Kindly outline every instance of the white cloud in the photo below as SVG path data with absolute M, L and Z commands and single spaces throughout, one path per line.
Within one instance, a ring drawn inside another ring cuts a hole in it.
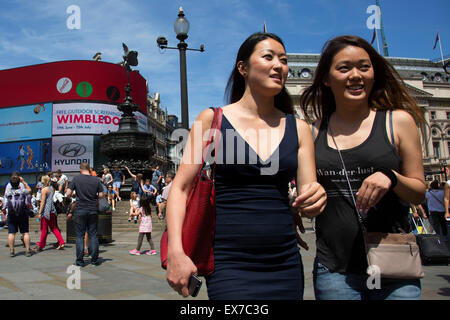
M 161 35 L 165 36 L 171 46 L 176 46 L 177 41 L 173 29 L 173 23 L 177 17 L 178 7 L 182 5 L 191 27 L 187 41 L 190 48 L 198 48 L 203 42 L 207 51 L 203 53 L 187 51 L 188 91 L 191 120 L 204 108 L 223 103 L 223 94 L 228 76 L 233 66 L 236 53 L 241 43 L 253 32 L 261 31 L 265 20 L 269 31 L 276 33 L 284 40 L 288 52 L 319 52 L 324 42 L 332 36 L 343 32 L 361 34 L 365 31 L 365 7 L 371 1 L 349 0 L 339 2 L 328 0 L 307 1 L 303 0 L 177 0 L 110 0 L 106 1 L 82 0 L 11 0 L 3 1 L 0 13 L 0 69 L 53 61 L 79 59 L 91 59 L 96 52 L 102 52 L 102 60 L 114 63 L 122 60 L 122 42 L 126 43 L 130 49 L 139 51 L 139 65 L 136 69 L 148 80 L 151 92 L 161 92 L 162 103 L 173 113 L 180 115 L 179 76 L 179 53 L 175 50 L 167 50 L 162 55 L 156 45 L 156 38 Z M 74 4 L 81 8 L 81 30 L 68 30 L 66 26 L 67 15 L 66 8 Z M 399 21 L 396 25 L 409 25 L 411 33 L 418 34 L 414 29 L 426 27 Z M 392 49 L 396 48 L 392 27 L 388 36 Z M 412 49 L 405 44 L 405 57 Z M 435 34 L 431 34 L 428 43 L 434 40 Z M 393 7 L 397 2 L 388 3 Z

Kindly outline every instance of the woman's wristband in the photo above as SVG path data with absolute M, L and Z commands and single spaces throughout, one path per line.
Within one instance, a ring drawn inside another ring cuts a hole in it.
M 396 186 L 398 181 L 396 175 L 393 171 L 393 170 L 385 168 L 378 168 L 374 170 L 376 171 L 374 172 L 380 172 L 387 176 L 391 181 L 391 184 L 390 189 L 392 189 Z

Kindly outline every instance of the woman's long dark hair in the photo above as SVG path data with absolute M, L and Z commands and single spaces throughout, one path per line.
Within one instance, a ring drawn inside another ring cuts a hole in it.
M 241 60 L 244 64 L 248 64 L 250 56 L 254 51 L 256 45 L 260 42 L 269 38 L 270 38 L 278 42 L 285 48 L 282 40 L 274 34 L 257 32 L 248 37 L 242 44 L 239 49 L 234 66 L 233 70 L 230 75 L 225 91 L 225 99 L 229 104 L 239 101 L 242 97 L 245 91 L 245 80 L 238 70 L 237 65 Z M 294 114 L 291 97 L 284 86 L 280 93 L 275 96 L 274 103 L 275 107 L 285 113 L 290 114 Z
M 430 185 L 430 188 L 434 190 L 438 190 L 440 189 L 439 186 L 439 181 L 435 180 L 433 180 Z
M 140 200 L 140 207 L 143 208 L 144 214 L 144 215 L 149 216 L 151 216 L 151 198 L 145 195 L 143 195 Z
M 423 113 L 415 101 L 408 92 L 405 84 L 398 73 L 390 63 L 380 55 L 376 51 L 367 41 L 357 36 L 349 35 L 344 35 L 325 42 L 312 85 L 305 89 L 300 98 L 300 105 L 306 119 L 309 123 L 316 119 L 326 119 L 335 111 L 336 107 L 334 96 L 330 88 L 324 84 L 328 76 L 334 56 L 340 51 L 348 46 L 353 46 L 363 48 L 368 54 L 373 66 L 375 76 L 373 88 L 369 96 L 369 106 L 379 110 L 390 110 L 401 109 L 406 111 L 412 115 L 418 125 L 424 125 L 425 121 Z

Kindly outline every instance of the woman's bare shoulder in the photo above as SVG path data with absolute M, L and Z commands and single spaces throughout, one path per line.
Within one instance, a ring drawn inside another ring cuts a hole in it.
M 309 129 L 309 130 L 311 129 L 309 124 L 304 120 L 297 117 L 296 116 L 297 128 L 300 130 L 304 130 Z
M 415 126 L 415 122 L 413 117 L 410 113 L 405 110 L 399 109 L 395 109 L 397 110 L 393 110 L 392 114 L 393 116 L 393 123 L 401 126 L 411 126 L 411 125 Z
M 206 108 L 208 109 L 204 109 L 198 116 L 196 120 L 203 121 L 211 121 L 212 123 L 214 116 L 214 111 L 210 108 Z

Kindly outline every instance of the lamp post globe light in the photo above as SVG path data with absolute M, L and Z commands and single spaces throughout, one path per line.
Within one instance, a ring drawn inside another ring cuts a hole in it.
M 188 34 L 190 26 L 189 22 L 185 17 L 182 7 L 180 7 L 178 17 L 175 21 L 174 24 L 174 30 L 177 36 L 177 40 L 183 41 L 188 38 Z
M 189 21 L 185 17 L 182 7 L 180 6 L 178 16 L 174 23 L 174 29 L 177 38 L 179 42 L 176 48 L 168 46 L 168 42 L 166 38 L 162 36 L 158 37 L 157 44 L 160 49 L 178 49 L 180 56 L 180 83 L 181 101 L 181 105 L 182 127 L 189 130 L 188 102 L 187 84 L 186 57 L 186 52 L 187 50 L 204 52 L 204 45 L 202 44 L 199 49 L 194 49 L 188 48 L 188 44 L 184 41 L 188 38 L 188 34 L 190 26 Z

